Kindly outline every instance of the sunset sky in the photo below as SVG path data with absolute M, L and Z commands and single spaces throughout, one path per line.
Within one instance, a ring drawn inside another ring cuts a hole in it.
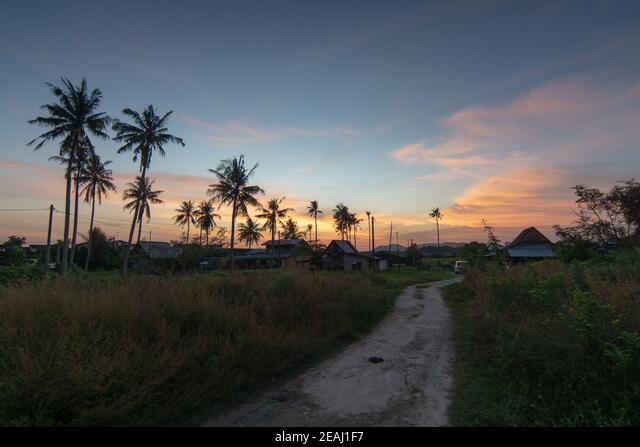
M 40 244 L 46 237 L 47 211 L 5 211 L 9 209 L 45 209 L 50 204 L 64 211 L 64 169 L 47 158 L 57 153 L 57 143 L 36 151 L 25 144 L 45 130 L 26 123 L 41 113 L 39 106 L 54 101 L 44 82 L 60 83 L 60 75 L 78 83 L 82 77 L 104 94 L 101 110 L 118 119 L 124 107 L 141 110 L 149 104 L 174 112 L 168 126 L 173 134 L 184 138 L 187 147 L 168 145 L 166 158 L 154 157 L 149 173 L 167 204 L 152 208 L 152 219 L 143 231 L 155 240 L 176 239 L 181 230 L 170 223 L 173 211 L 182 200 L 202 200 L 213 178 L 207 172 L 222 160 L 243 153 L 249 163 L 260 163 L 253 181 L 267 190 L 265 198 L 285 196 L 301 227 L 313 221 L 303 213 L 309 200 L 318 200 L 326 215 L 318 225 L 323 240 L 335 238 L 330 216 L 335 203 L 342 202 L 365 218 L 358 244 L 366 247 L 366 209 L 378 218 L 378 243 L 384 245 L 392 219 L 404 245 L 409 237 L 420 243 L 435 242 L 435 225 L 426 213 L 437 205 L 445 212 L 440 235 L 443 241 L 484 240 L 480 219 L 486 218 L 502 240 L 508 241 L 522 228 L 535 225 L 551 238 L 553 224 L 567 224 L 573 217 L 572 185 L 580 183 L 606 188 L 621 180 L 640 176 L 640 1 L 607 0 L 504 1 L 499 0 L 372 1 L 201 1 L 72 2 L 62 1 L 6 3 L 0 18 L 0 240 L 14 233 Z M 122 189 L 138 172 L 130 154 L 116 155 L 117 142 L 93 140 L 102 159 L 110 159 L 119 190 L 96 211 L 97 224 L 109 234 L 125 240 L 130 215 L 122 210 Z M 55 214 L 53 239 L 62 238 L 63 214 Z M 81 211 L 81 233 L 86 231 L 90 209 L 85 203 Z M 230 227 L 229 209 L 221 208 L 222 226 Z

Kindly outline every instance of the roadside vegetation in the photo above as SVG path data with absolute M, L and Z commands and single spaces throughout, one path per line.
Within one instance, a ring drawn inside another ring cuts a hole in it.
M 267 385 L 296 369 L 308 365 L 367 330 L 385 314 L 403 286 L 442 278 L 443 274 L 406 268 L 386 273 L 371 274 L 269 270 L 169 276 L 135 275 L 123 276 L 113 273 L 78 273 L 46 281 L 29 281 L 0 288 L 0 425 L 116 425 L 181 424 L 244 391 Z
M 572 226 L 555 228 L 560 240 L 556 246 L 556 260 L 519 265 L 506 269 L 502 262 L 484 263 L 477 261 L 462 283 L 447 287 L 444 294 L 454 310 L 457 351 L 456 392 L 451 416 L 455 425 L 484 426 L 640 426 L 640 236 L 640 183 L 630 180 L 614 186 L 608 193 L 581 185 L 575 187 L 578 220 Z

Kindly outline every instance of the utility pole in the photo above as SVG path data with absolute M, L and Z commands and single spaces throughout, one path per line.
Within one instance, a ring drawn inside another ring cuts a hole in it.
M 391 225 L 389 238 L 388 251 L 387 251 L 390 256 L 391 253 L 392 236 L 393 234 L 393 223 L 391 220 Z
M 371 241 L 372 249 L 373 267 L 374 271 L 376 270 L 375 249 L 375 219 L 372 215 L 371 220 Z
M 48 277 L 49 266 L 50 256 L 51 234 L 52 230 L 52 222 L 54 207 L 52 203 L 49 208 L 49 218 L 48 225 L 47 240 L 47 244 L 45 254 L 44 267 L 44 271 L 45 277 Z
M 396 253 L 398 257 L 400 256 L 399 253 L 399 236 L 397 230 L 396 233 Z

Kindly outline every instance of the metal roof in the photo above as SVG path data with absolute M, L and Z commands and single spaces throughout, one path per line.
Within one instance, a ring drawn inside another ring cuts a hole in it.
M 546 244 L 540 244 L 530 245 L 520 244 L 520 245 L 506 248 L 509 257 L 514 258 L 539 258 L 554 257 L 555 255 L 551 248 L 551 246 Z

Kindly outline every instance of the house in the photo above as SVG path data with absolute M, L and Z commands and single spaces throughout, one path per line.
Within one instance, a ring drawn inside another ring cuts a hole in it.
M 388 266 L 387 260 L 379 257 L 375 257 L 357 250 L 349 241 L 341 240 L 333 240 L 327 247 L 322 257 L 324 268 L 331 269 L 349 271 L 366 271 L 374 269 L 381 270 L 385 270 Z
M 180 247 L 172 245 L 167 242 L 154 242 L 142 241 L 135 245 L 134 252 L 142 257 L 146 257 L 150 259 L 170 259 L 179 257 L 183 251 Z
M 268 241 L 262 244 L 265 248 L 264 256 L 270 263 L 273 258 L 279 265 L 285 268 L 294 268 L 296 267 L 309 268 L 311 260 L 311 248 L 305 240 L 301 239 L 289 239 L 283 240 Z
M 523 262 L 531 260 L 539 260 L 554 257 L 555 255 L 552 249 L 552 242 L 533 226 L 525 229 L 510 243 L 504 248 L 504 252 L 507 259 L 510 263 L 514 263 Z

